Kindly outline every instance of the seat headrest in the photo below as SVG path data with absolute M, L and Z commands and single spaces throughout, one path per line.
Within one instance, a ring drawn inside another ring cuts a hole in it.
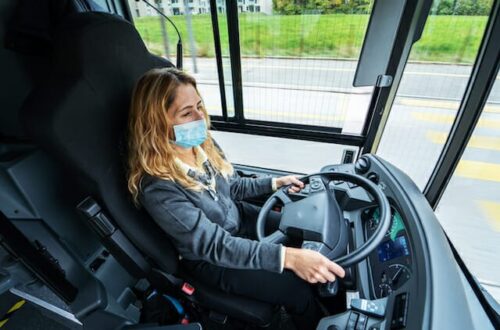
M 54 34 L 54 47 L 51 73 L 42 86 L 36 87 L 28 97 L 21 111 L 21 118 L 27 134 L 52 155 L 77 172 L 86 184 L 86 190 L 105 207 L 115 221 L 136 246 L 158 263 L 164 271 L 174 272 L 178 261 L 175 251 L 159 228 L 145 213 L 134 208 L 127 190 L 125 169 L 126 155 L 126 129 L 132 91 L 135 83 L 142 74 L 155 67 L 173 66 L 167 60 L 150 54 L 134 26 L 120 17 L 106 13 L 86 12 L 68 16 Z

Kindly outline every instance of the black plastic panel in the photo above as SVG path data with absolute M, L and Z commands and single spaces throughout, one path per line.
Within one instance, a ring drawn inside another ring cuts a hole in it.
M 353 86 L 357 87 L 362 86 L 375 86 L 377 82 L 378 77 L 385 74 L 393 47 L 397 30 L 398 30 L 406 0 L 376 0 L 373 8 L 368 27 L 354 79 Z

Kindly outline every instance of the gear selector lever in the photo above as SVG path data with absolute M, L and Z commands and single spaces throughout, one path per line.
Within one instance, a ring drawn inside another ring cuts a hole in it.
M 338 292 L 339 287 L 339 283 L 338 280 L 335 280 L 335 281 L 322 284 L 319 287 L 319 293 L 321 297 L 326 297 L 335 296 Z

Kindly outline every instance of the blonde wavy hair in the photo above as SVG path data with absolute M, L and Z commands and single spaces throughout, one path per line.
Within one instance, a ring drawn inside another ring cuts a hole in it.
M 177 151 L 169 141 L 174 138 L 173 127 L 167 116 L 167 111 L 174 101 L 178 87 L 187 84 L 191 84 L 199 95 L 195 79 L 189 75 L 179 70 L 171 68 L 162 68 L 149 70 L 139 79 L 134 88 L 129 116 L 128 129 L 128 188 L 132 195 L 135 205 L 139 208 L 138 198 L 141 178 L 146 174 L 168 180 L 173 180 L 188 189 L 200 192 L 202 188 L 199 183 L 188 176 L 176 165 L 174 160 L 177 155 Z M 207 131 L 207 138 L 201 146 L 215 170 L 226 178 L 233 173 L 233 168 L 223 155 L 221 150 L 215 146 L 211 134 Z M 202 109 L 208 128 L 210 128 L 210 119 L 204 105 Z

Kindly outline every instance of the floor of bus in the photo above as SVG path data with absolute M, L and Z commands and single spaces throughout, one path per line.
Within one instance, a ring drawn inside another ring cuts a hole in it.
M 27 329 L 34 330 L 38 329 L 49 330 L 80 329 L 81 327 L 77 326 L 73 327 L 61 324 L 53 318 L 48 316 L 46 312 L 42 312 L 40 308 L 26 301 L 22 304 L 23 299 L 9 292 L 0 295 L 0 328 L 8 330 L 9 329 L 14 330 Z M 12 308 L 14 310 L 9 313 Z M 20 307 L 16 309 L 17 306 L 21 306 Z
M 26 329 L 35 330 L 39 329 L 48 330 L 71 330 L 82 329 L 82 326 L 68 322 L 57 315 L 31 303 L 8 291 L 0 296 L 0 329 L 13 330 L 22 330 Z M 291 322 L 290 316 L 284 312 L 275 315 L 272 324 L 269 328 L 279 330 L 294 330 L 295 328 Z M 255 327 L 243 327 L 230 323 L 223 325 L 205 321 L 203 324 L 203 330 L 227 330 L 241 329 L 250 330 Z

